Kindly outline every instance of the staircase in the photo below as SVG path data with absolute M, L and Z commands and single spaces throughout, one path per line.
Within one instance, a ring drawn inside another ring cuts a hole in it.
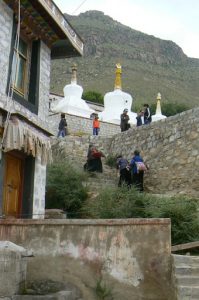
M 174 281 L 176 288 L 176 299 L 179 300 L 199 300 L 199 256 L 177 255 L 172 255 L 173 259 L 173 267 L 174 265 L 173 273 Z
M 89 191 L 95 195 L 96 195 L 105 187 L 116 187 L 118 183 L 119 178 L 117 176 L 117 170 L 109 167 L 103 163 L 103 173 L 94 172 L 90 172 L 89 175 L 88 180 L 84 185 L 88 187 Z

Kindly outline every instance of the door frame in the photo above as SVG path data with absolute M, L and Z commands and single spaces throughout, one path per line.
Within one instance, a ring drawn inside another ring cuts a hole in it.
M 25 158 L 25 154 L 22 153 L 16 150 L 12 150 L 14 151 L 6 152 L 5 155 L 4 173 L 3 186 L 3 192 L 4 194 L 4 190 L 5 182 L 7 174 L 6 175 L 7 169 L 7 159 L 10 157 L 12 157 L 20 160 L 21 162 L 21 181 L 19 189 L 18 205 L 18 209 L 16 215 L 17 216 L 11 216 L 7 215 L 6 217 L 20 218 L 21 217 L 22 209 L 23 192 L 24 180 L 24 170 Z M 3 210 L 3 215 L 5 211 L 5 199 L 3 199 L 3 204 L 2 202 Z

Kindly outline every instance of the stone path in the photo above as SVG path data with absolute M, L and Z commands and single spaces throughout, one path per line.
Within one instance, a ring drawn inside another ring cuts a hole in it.
M 179 300 L 199 300 L 199 256 L 174 255 L 172 255 L 173 259 L 174 275 L 174 281 L 176 285 L 177 291 L 177 295 L 176 299 Z
M 89 192 L 95 195 L 96 195 L 105 187 L 109 186 L 110 187 L 116 187 L 119 179 L 117 176 L 117 170 L 113 168 L 111 168 L 103 163 L 103 173 L 93 172 L 94 173 L 89 173 L 88 180 L 89 181 L 85 182 L 85 186 L 87 186 L 89 190 Z

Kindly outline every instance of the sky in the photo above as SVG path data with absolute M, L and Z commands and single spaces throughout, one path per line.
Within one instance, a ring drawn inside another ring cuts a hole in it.
M 199 0 L 53 0 L 63 13 L 74 15 L 90 10 L 97 10 L 101 11 L 123 24 L 147 34 L 153 35 L 159 38 L 167 40 L 171 40 L 181 47 L 184 53 L 190 57 L 199 58 Z

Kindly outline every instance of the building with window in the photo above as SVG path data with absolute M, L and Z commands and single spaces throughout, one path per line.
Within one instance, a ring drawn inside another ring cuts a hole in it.
M 57 7 L 52 0 L 0 0 L 0 217 L 29 218 L 44 218 L 45 196 L 46 166 L 51 159 L 50 135 L 52 135 L 47 122 L 49 106 L 50 78 L 50 68 L 51 60 L 57 58 L 65 58 L 75 56 L 81 56 L 83 53 L 83 44 L 81 39 L 74 30 Z

